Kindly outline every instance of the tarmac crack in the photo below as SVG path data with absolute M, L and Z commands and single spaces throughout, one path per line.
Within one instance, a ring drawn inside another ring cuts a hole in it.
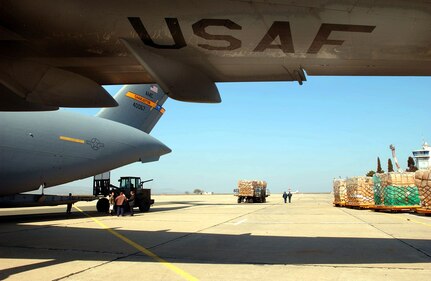
M 107 261 L 104 262 L 97 265 L 92 266 L 82 270 L 75 272 L 69 274 L 55 279 L 53 279 L 53 281 L 57 281 L 67 279 L 70 277 L 95 269 L 102 266 L 110 264 L 110 263 L 125 259 L 129 257 L 137 255 L 140 252 L 134 252 L 136 253 L 129 254 L 124 256 L 118 257 L 114 259 Z
M 423 271 L 427 269 L 418 267 L 394 267 L 364 266 L 342 265 L 335 265 L 313 264 L 300 264 L 278 263 L 257 262 L 251 261 L 246 262 L 237 262 L 235 263 L 245 265 L 268 266 L 287 266 L 310 267 L 333 268 L 356 269 L 372 269 L 395 270 L 406 270 Z M 184 263 L 188 262 L 199 263 L 204 263 L 213 264 L 215 260 L 201 259 L 194 259 L 188 258 L 186 259 L 167 256 L 166 258 L 172 261 L 179 262 L 179 263 L 183 262 Z
M 316 264 L 312 265 L 308 264 L 294 264 L 296 265 L 289 264 L 285 264 L 283 265 L 300 266 L 314 267 L 331 268 L 340 268 L 359 269 L 375 269 L 394 270 L 408 270 L 423 271 L 426 269 L 417 267 L 410 268 L 408 267 L 389 267 L 369 266 L 353 266 L 345 265 L 347 266 L 339 265 L 320 265 Z
M 421 249 L 416 247 L 413 245 L 407 242 L 402 239 L 398 238 L 395 236 L 379 228 L 373 224 L 366 221 L 353 214 L 349 213 L 342 209 L 340 209 L 340 210 L 349 215 L 361 221 L 377 230 L 407 246 L 419 252 L 427 257 L 431 259 L 431 254 L 430 254 L 425 251 Z
M 276 204 L 272 204 L 272 205 L 265 206 L 264 208 L 260 208 L 238 216 L 219 223 L 203 228 L 192 233 L 187 233 L 178 237 L 172 239 L 147 248 L 148 249 L 152 250 L 153 249 L 170 243 L 202 232 L 204 231 L 218 226 L 232 221 L 251 214 L 268 208 L 271 207 L 276 206 Z
M 56 248 L 54 248 L 32 247 L 26 246 L 0 246 L 0 248 L 22 249 L 37 250 L 43 250 L 61 252 L 74 252 L 85 253 L 102 254 L 106 254 L 117 255 L 121 254 L 123 255 L 115 258 L 101 263 L 87 268 L 76 272 L 71 273 L 67 275 L 54 279 L 52 280 L 62 280 L 82 273 L 114 262 L 121 260 L 127 259 L 128 257 L 135 256 L 141 252 L 138 252 L 140 251 L 125 255 L 121 252 L 95 251 L 83 250 L 72 249 Z
M 99 251 L 95 251 L 78 249 L 62 248 L 41 247 L 22 246 L 16 245 L 4 246 L 6 245 L 4 245 L 0 245 L 0 248 L 18 249 L 37 250 L 57 251 L 60 252 L 74 252 L 87 253 L 106 254 L 114 254 L 112 255 L 124 254 L 123 252 L 119 252 Z
M 18 230 L 14 231 L 10 231 L 0 232 L 0 235 L 14 233 L 20 233 L 33 231 L 49 228 L 53 225 L 49 225 L 49 226 L 36 227 L 27 229 Z

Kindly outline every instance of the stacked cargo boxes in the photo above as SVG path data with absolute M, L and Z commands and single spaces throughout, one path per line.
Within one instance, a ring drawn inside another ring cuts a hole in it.
M 266 189 L 267 185 L 268 184 L 264 181 L 254 180 L 239 180 L 238 183 L 238 187 L 239 195 L 244 196 L 254 196 L 254 194 L 255 190 L 259 188 L 262 189 Z
M 369 177 L 361 176 L 359 177 L 348 178 L 346 181 L 347 199 L 346 206 L 359 207 L 368 207 L 374 205 L 373 184 L 373 178 Z
M 426 213 L 431 213 L 431 170 L 418 170 L 415 174 L 415 184 L 418 186 L 420 199 L 421 203 L 421 211 L 425 212 Z
M 258 202 L 262 203 L 266 202 L 266 197 L 270 195 L 266 191 L 267 185 L 266 181 L 254 180 L 238 180 L 238 189 L 234 190 L 236 196 L 238 196 L 238 203 L 243 202 L 251 202 L 249 203 Z
M 389 173 L 375 174 L 373 179 L 374 181 L 374 199 L 376 207 L 386 207 L 396 209 L 397 207 L 408 208 L 414 208 L 419 206 L 420 202 L 418 189 L 415 183 L 415 173 L 407 172 L 391 172 Z
M 344 179 L 334 179 L 333 183 L 334 203 L 335 206 L 344 206 L 346 203 L 347 197 L 347 193 L 346 180 Z

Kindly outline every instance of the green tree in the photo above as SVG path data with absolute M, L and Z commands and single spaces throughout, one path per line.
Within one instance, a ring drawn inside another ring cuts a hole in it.
M 384 173 L 384 171 L 381 167 L 381 163 L 379 157 L 377 159 L 377 168 L 376 173 Z
M 373 176 L 375 173 L 375 171 L 371 170 L 366 174 L 366 176 L 370 177 L 374 177 Z
M 406 170 L 408 172 L 414 172 L 418 170 L 419 169 L 415 166 L 415 162 L 413 158 L 414 157 L 409 156 L 407 163 L 408 167 Z
M 391 160 L 389 157 L 388 162 L 388 172 L 394 172 L 393 165 Z
M 200 189 L 196 189 L 192 192 L 195 194 L 202 194 L 203 192 L 204 191 Z

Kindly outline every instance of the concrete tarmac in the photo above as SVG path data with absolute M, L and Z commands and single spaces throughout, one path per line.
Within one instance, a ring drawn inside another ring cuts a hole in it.
M 66 206 L 6 209 L 0 210 L 0 280 L 227 280 L 425 280 L 431 277 L 431 218 L 403 213 L 385 213 L 332 207 L 332 194 L 294 194 L 291 204 L 283 204 L 281 194 L 272 194 L 264 204 L 237 204 L 234 195 L 174 195 L 154 196 L 156 203 L 148 214 L 136 212 L 135 216 L 119 217 L 99 214 L 95 210 L 95 201 L 75 204 L 83 213 L 74 208 L 71 215 L 65 215 Z

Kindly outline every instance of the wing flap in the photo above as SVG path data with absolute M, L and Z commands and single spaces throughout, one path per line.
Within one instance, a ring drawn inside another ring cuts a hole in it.
M 59 107 L 52 106 L 48 106 L 29 102 L 17 95 L 8 88 L 1 84 L 0 85 L 0 93 L 1 97 L 0 106 L 0 111 L 48 111 L 57 110 Z
M 220 94 L 214 82 L 201 71 L 197 68 L 192 67 L 183 63 L 155 54 L 146 49 L 140 47 L 124 39 L 121 39 L 122 42 L 161 87 L 171 98 L 183 101 L 209 103 L 217 103 L 221 102 Z
M 117 106 L 116 102 L 102 86 L 87 78 L 74 73 L 57 68 L 31 62 L 16 62 L 4 61 L 0 63 L 1 68 L 0 75 L 0 84 L 3 84 L 2 93 L 9 96 L 10 100 L 14 100 L 18 103 L 15 110 L 19 110 L 20 106 L 24 110 L 29 110 L 30 104 L 34 104 L 35 108 L 80 107 L 108 107 Z M 16 97 L 11 97 L 13 93 Z

